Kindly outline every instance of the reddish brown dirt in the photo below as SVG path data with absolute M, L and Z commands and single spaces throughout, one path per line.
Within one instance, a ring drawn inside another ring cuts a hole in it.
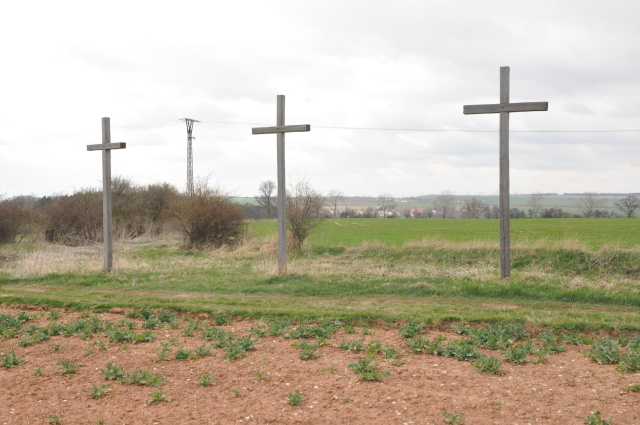
M 363 382 L 347 367 L 360 356 L 337 348 L 340 341 L 364 338 L 368 341 L 376 340 L 399 349 L 406 349 L 397 328 L 376 327 L 372 334 L 363 336 L 361 327 L 354 335 L 339 331 L 318 350 L 318 359 L 303 361 L 298 356 L 300 350 L 292 346 L 292 341 L 281 337 L 261 337 L 246 357 L 233 361 L 224 360 L 222 349 L 214 349 L 212 356 L 189 360 L 158 361 L 157 353 L 162 342 L 177 338 L 181 347 L 193 348 L 204 343 L 200 336 L 184 337 L 181 330 L 155 329 L 156 339 L 150 343 L 122 345 L 110 341 L 106 350 L 97 350 L 92 340 L 56 336 L 43 343 L 27 347 L 18 347 L 16 339 L 0 341 L 2 356 L 12 349 L 23 357 L 21 366 L 0 369 L 0 424 L 46 424 L 51 415 L 61 415 L 62 424 L 300 424 L 444 424 L 443 411 L 455 413 L 466 418 L 465 424 L 585 424 L 583 418 L 598 410 L 616 425 L 640 424 L 640 393 L 623 391 L 630 385 L 640 384 L 640 374 L 620 375 L 613 366 L 596 364 L 583 356 L 580 347 L 567 346 L 567 352 L 550 356 L 546 364 L 502 365 L 503 377 L 478 372 L 471 363 L 429 355 L 404 353 L 401 358 L 406 364 L 394 366 L 382 359 L 377 359 L 381 369 L 389 371 L 383 382 Z M 153 370 L 168 378 L 161 387 L 134 386 L 105 380 L 100 372 L 108 363 L 122 364 L 127 372 L 139 369 Z M 59 375 L 55 367 L 59 358 L 76 359 L 81 366 L 79 372 L 71 377 Z M 241 321 L 222 328 L 242 336 L 257 322 Z M 86 390 L 94 386 L 110 385 L 107 395 L 99 399 L 88 399 Z M 216 385 L 205 387 L 196 384 L 198 373 L 211 372 Z M 165 392 L 170 401 L 148 404 L 149 394 L 157 390 Z M 298 406 L 288 404 L 288 398 L 297 388 L 306 400 Z M 125 319 L 122 311 L 99 315 L 113 322 Z M 65 312 L 59 321 L 78 319 L 78 313 Z M 251 373 L 259 370 L 269 374 L 260 382 Z M 0 306 L 1 313 L 14 314 L 22 310 Z M 33 322 L 45 326 L 49 321 L 43 317 Z M 61 344 L 62 350 L 51 352 L 54 344 Z M 430 338 L 442 332 L 429 331 Z M 33 373 L 36 368 L 41 368 L 41 375 Z M 99 337 L 102 342 L 109 341 L 104 335 Z

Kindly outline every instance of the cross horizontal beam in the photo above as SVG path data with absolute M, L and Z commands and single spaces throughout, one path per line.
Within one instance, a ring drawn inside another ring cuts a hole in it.
M 107 143 L 99 144 L 87 145 L 87 151 L 105 150 L 118 149 L 122 149 L 126 148 L 126 143 L 121 142 L 119 143 Z
M 485 114 L 490 113 L 513 112 L 548 111 L 548 102 L 524 102 L 522 103 L 506 103 L 494 104 L 472 105 L 464 105 L 463 110 L 463 114 Z
M 310 131 L 310 124 L 304 124 L 302 125 L 286 125 L 280 126 L 266 127 L 252 128 L 252 134 L 272 134 L 277 133 L 300 132 L 305 132 Z

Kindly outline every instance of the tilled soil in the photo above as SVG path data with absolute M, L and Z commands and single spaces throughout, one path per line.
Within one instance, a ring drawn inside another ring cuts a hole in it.
M 111 342 L 103 334 L 84 341 L 79 336 L 54 336 L 45 342 L 25 347 L 19 346 L 16 338 L 0 340 L 1 357 L 13 350 L 22 357 L 20 365 L 10 368 L 0 367 L 0 424 L 294 424 L 439 424 L 454 423 L 477 424 L 585 424 L 584 418 L 598 411 L 615 425 L 640 424 L 640 392 L 627 391 L 629 385 L 640 385 L 640 373 L 622 375 L 611 365 L 600 365 L 588 359 L 581 353 L 586 347 L 567 345 L 567 352 L 548 356 L 546 363 L 529 362 L 523 365 L 502 364 L 503 376 L 478 372 L 470 362 L 424 354 L 410 354 L 397 328 L 372 327 L 363 334 L 363 328 L 355 327 L 356 334 L 339 330 L 318 350 L 316 359 L 301 360 L 293 341 L 280 336 L 261 336 L 245 357 L 231 361 L 225 359 L 222 349 L 213 349 L 211 356 L 178 361 L 173 355 L 178 347 L 193 349 L 205 342 L 197 333 L 187 338 L 182 332 L 186 322 L 181 321 L 181 329 L 154 329 L 155 340 L 149 343 L 125 344 Z M 341 341 L 363 339 L 366 343 L 377 341 L 405 351 L 399 358 L 404 364 L 395 365 L 379 356 L 375 360 L 380 370 L 389 372 L 382 382 L 362 381 L 348 366 L 365 355 L 337 348 Z M 160 387 L 137 386 L 106 379 L 101 372 L 109 363 L 122 365 L 127 372 L 143 369 L 153 371 L 167 378 Z M 220 327 L 239 336 L 260 322 L 244 320 Z M 80 367 L 74 375 L 60 375 L 59 359 L 76 360 Z M 170 360 L 160 361 L 158 355 L 161 344 L 177 338 Z M 124 310 L 117 309 L 98 317 L 114 322 L 125 319 Z M 40 310 L 26 310 L 41 318 L 27 323 L 45 326 L 50 322 Z M 198 384 L 198 374 L 211 373 L 216 384 L 204 386 Z M 102 397 L 92 400 L 87 389 L 109 385 Z M 160 391 L 170 400 L 150 403 L 150 393 Z M 304 400 L 300 405 L 289 404 L 289 398 L 297 389 Z M 452 339 L 460 337 L 453 333 L 431 330 L 425 335 L 432 337 L 440 334 Z M 80 313 L 65 312 L 58 321 L 76 320 Z M 26 309 L 0 307 L 0 313 L 15 314 Z M 497 351 L 483 350 L 487 354 L 499 356 Z M 101 350 L 95 340 L 107 345 Z M 459 416 L 451 416 L 445 421 L 445 412 Z

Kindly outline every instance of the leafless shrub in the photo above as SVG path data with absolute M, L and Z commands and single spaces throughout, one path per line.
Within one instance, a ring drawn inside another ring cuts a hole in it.
M 217 187 L 210 187 L 205 179 L 195 183 L 193 195 L 181 195 L 177 197 L 173 207 L 175 216 L 179 224 L 181 232 L 185 238 L 185 247 L 202 249 L 209 246 L 217 248 L 226 245 L 232 246 L 240 243 L 245 231 L 243 210 L 240 206 L 232 202 L 229 196 Z
M 95 189 L 83 189 L 70 196 L 57 196 L 44 208 L 45 233 L 45 239 L 50 242 L 73 246 L 85 245 L 102 239 L 102 211 L 101 192 Z
M 144 211 L 148 224 L 149 230 L 152 235 L 157 235 L 162 233 L 170 220 L 172 216 L 171 207 L 179 193 L 175 187 L 167 183 L 158 183 L 148 185 L 145 190 L 141 195 L 144 206 Z
M 321 222 L 320 214 L 323 207 L 324 201 L 322 195 L 318 192 L 306 181 L 301 181 L 292 185 L 287 197 L 287 225 L 290 232 L 290 245 L 292 250 L 300 250 L 309 234 L 312 229 L 318 226 Z
M 12 199 L 10 200 L 0 201 L 0 244 L 14 243 L 19 235 L 24 234 L 26 226 L 32 219 L 32 215 L 29 210 L 25 208 L 24 203 L 16 199 Z

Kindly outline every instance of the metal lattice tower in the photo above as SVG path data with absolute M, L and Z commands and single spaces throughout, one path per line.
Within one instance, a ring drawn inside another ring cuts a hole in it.
M 194 187 L 193 182 L 193 159 L 192 140 L 196 139 L 192 135 L 193 126 L 194 122 L 199 122 L 201 121 L 187 118 L 182 119 L 185 121 L 187 129 L 187 178 L 186 191 L 189 195 L 193 194 Z

